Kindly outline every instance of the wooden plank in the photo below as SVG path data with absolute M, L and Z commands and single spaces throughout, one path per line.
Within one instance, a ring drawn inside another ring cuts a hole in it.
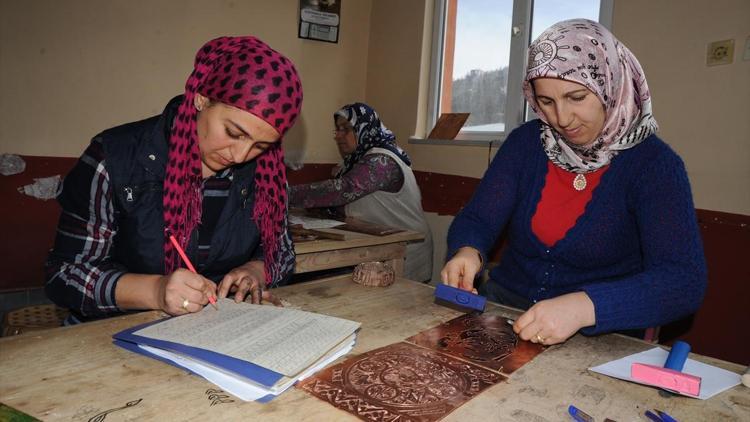
M 18 410 L 43 420 L 88 420 L 102 413 L 141 400 L 137 404 L 111 413 L 107 420 L 243 420 L 253 416 L 268 421 L 307 420 L 357 420 L 351 416 L 297 389 L 292 389 L 268 404 L 247 403 L 236 401 L 212 405 L 209 395 L 215 394 L 213 385 L 174 367 L 121 349 L 111 344 L 111 335 L 119 330 L 160 317 L 158 312 L 144 312 L 81 325 L 25 334 L 0 340 L 0 401 Z M 662 398 L 655 389 L 588 372 L 586 368 L 653 347 L 645 342 L 617 335 L 586 337 L 578 335 L 562 345 L 551 347 L 512 375 L 507 382 L 494 386 L 446 417 L 445 421 L 490 420 L 530 420 L 547 421 L 568 420 L 567 405 L 574 404 L 599 420 L 609 417 L 618 420 L 643 420 L 642 412 L 649 407 L 666 411 L 679 420 L 750 420 L 750 388 L 738 386 L 705 401 L 681 397 Z M 460 315 L 457 311 L 433 304 L 433 288 L 400 278 L 388 288 L 365 287 L 352 282 L 348 276 L 305 283 L 274 290 L 278 296 L 298 308 L 363 322 L 353 353 L 357 354 L 397 342 Z M 745 367 L 693 354 L 692 358 L 739 373 Z M 508 317 L 517 317 L 517 310 L 489 304 L 487 312 Z
M 296 262 L 295 273 L 303 273 L 313 271 L 344 267 L 356 265 L 363 262 L 374 261 L 403 261 L 406 253 L 406 246 L 405 242 L 401 242 L 389 244 L 351 248 L 305 254 L 298 254 Z M 397 272 L 398 277 L 403 274 L 403 265 L 401 265 L 400 273 Z M 395 267 L 394 270 L 398 271 Z
M 348 217 L 344 220 L 346 224 L 336 227 L 336 229 L 361 233 L 378 236 L 382 236 L 401 232 L 406 230 L 397 228 L 376 224 L 350 217 Z
M 346 233 L 346 240 L 342 241 L 323 239 L 309 241 L 295 244 L 295 252 L 300 255 L 311 253 L 349 248 L 379 245 L 402 242 L 410 242 L 424 240 L 424 234 L 413 231 L 405 231 L 384 236 L 376 236 L 358 233 L 341 231 L 336 229 L 320 229 L 320 231 Z
M 428 135 L 428 139 L 434 139 L 453 140 L 460 131 L 462 127 L 471 113 L 442 113 L 435 124 L 435 125 Z
M 405 243 L 424 239 L 424 234 L 416 232 L 405 230 L 390 234 L 382 235 L 373 235 L 340 230 L 336 228 L 315 230 L 316 234 L 332 234 L 328 237 L 343 236 L 341 240 L 329 239 L 318 239 L 295 242 L 296 262 L 295 273 L 301 273 L 350 266 L 369 261 L 387 261 L 393 266 L 397 276 L 403 276 L 405 252 Z
M 321 238 L 326 239 L 337 240 L 342 241 L 347 239 L 346 235 L 342 233 L 330 232 L 325 231 L 318 229 L 306 229 L 300 225 L 292 225 L 289 227 L 289 231 L 293 236 L 297 235 L 302 236 L 310 236 L 316 238 Z
M 212 406 L 206 392 L 216 387 L 200 378 L 166 364 L 121 349 L 111 344 L 111 334 L 128 327 L 158 318 L 159 312 L 146 312 L 76 326 L 0 339 L 0 400 L 10 406 L 43 420 L 87 420 L 104 411 L 121 407 L 130 402 L 142 400 L 139 404 L 112 414 L 113 420 L 244 420 L 250 415 L 261 415 L 264 421 L 352 419 L 325 403 L 294 388 L 269 404 L 248 403 L 237 401 Z M 362 321 L 368 335 L 358 337 L 355 353 L 401 340 L 419 331 L 425 326 L 433 326 L 458 314 L 454 311 L 442 307 L 424 315 L 417 309 L 430 305 L 430 290 L 422 287 L 413 292 L 413 282 L 401 279 L 388 288 L 367 288 L 354 283 L 348 278 L 306 283 L 276 290 L 279 296 L 300 308 L 335 315 L 343 315 L 335 308 L 345 306 L 350 319 Z M 399 321 L 393 329 L 383 329 L 400 309 L 412 309 L 408 321 Z M 385 303 L 391 303 L 390 310 L 383 312 Z

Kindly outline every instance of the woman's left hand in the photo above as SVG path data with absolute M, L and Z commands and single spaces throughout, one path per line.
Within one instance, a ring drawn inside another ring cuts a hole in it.
M 230 292 L 234 294 L 235 302 L 239 303 L 244 300 L 250 294 L 252 304 L 260 304 L 264 301 L 270 302 L 277 306 L 281 306 L 281 302 L 270 293 L 264 289 L 265 285 L 265 278 L 264 263 L 261 261 L 251 261 L 243 265 L 232 270 L 226 274 L 219 284 L 218 291 L 218 297 L 221 298 L 227 297 Z
M 593 302 L 585 292 L 576 292 L 559 296 L 551 299 L 540 301 L 535 304 L 516 320 L 513 326 L 514 331 L 524 340 L 547 345 L 555 344 L 563 342 L 573 335 L 580 329 L 595 324 L 595 314 Z

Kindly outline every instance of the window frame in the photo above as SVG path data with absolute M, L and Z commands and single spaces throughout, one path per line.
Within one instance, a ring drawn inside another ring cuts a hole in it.
M 525 73 L 527 50 L 531 41 L 530 37 L 534 0 L 513 0 L 513 6 L 511 32 L 512 30 L 508 70 L 508 81 L 506 101 L 505 126 L 506 130 L 502 132 L 496 132 L 461 130 L 455 139 L 461 141 L 455 144 L 472 145 L 493 145 L 503 140 L 510 131 L 524 122 L 526 103 L 522 93 L 522 84 Z M 426 127 L 428 131 L 433 128 L 439 116 L 440 102 L 442 91 L 442 70 L 444 58 L 443 46 L 445 37 L 448 0 L 435 0 L 433 14 L 432 35 Z M 600 0 L 598 21 L 611 31 L 614 0 Z M 426 143 L 430 141 L 425 138 L 421 143 Z

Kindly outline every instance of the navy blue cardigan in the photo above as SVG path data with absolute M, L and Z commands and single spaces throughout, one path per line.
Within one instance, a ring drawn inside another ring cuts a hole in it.
M 499 265 L 490 272 L 491 281 L 533 302 L 577 291 L 586 292 L 595 305 L 596 324 L 581 331 L 586 334 L 658 326 L 695 312 L 702 301 L 706 285 L 706 266 L 688 179 L 683 161 L 654 134 L 635 147 L 622 152 L 613 159 L 581 216 L 563 238 L 551 247 L 544 245 L 531 231 L 531 219 L 539 202 L 547 171 L 547 158 L 540 141 L 540 123 L 536 119 L 514 130 L 497 153 L 470 202 L 455 218 L 448 232 L 448 257 L 453 256 L 459 247 L 470 246 L 480 250 L 484 263 L 500 232 L 508 226 L 508 244 Z

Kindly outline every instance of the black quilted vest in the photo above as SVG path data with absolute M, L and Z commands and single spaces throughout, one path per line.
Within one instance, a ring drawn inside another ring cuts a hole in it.
M 164 274 L 163 231 L 164 227 L 162 198 L 167 156 L 167 142 L 172 122 L 182 99 L 181 95 L 171 100 L 161 115 L 110 129 L 100 134 L 105 154 L 105 166 L 109 175 L 113 196 L 116 234 L 112 251 L 113 259 L 126 267 L 128 272 L 146 274 Z M 232 185 L 224 208 L 221 213 L 211 240 L 211 246 L 208 258 L 198 269 L 201 274 L 217 282 L 230 270 L 248 261 L 258 250 L 260 242 L 259 232 L 252 219 L 255 161 L 235 167 Z M 198 228 L 192 234 L 186 253 L 197 266 Z

